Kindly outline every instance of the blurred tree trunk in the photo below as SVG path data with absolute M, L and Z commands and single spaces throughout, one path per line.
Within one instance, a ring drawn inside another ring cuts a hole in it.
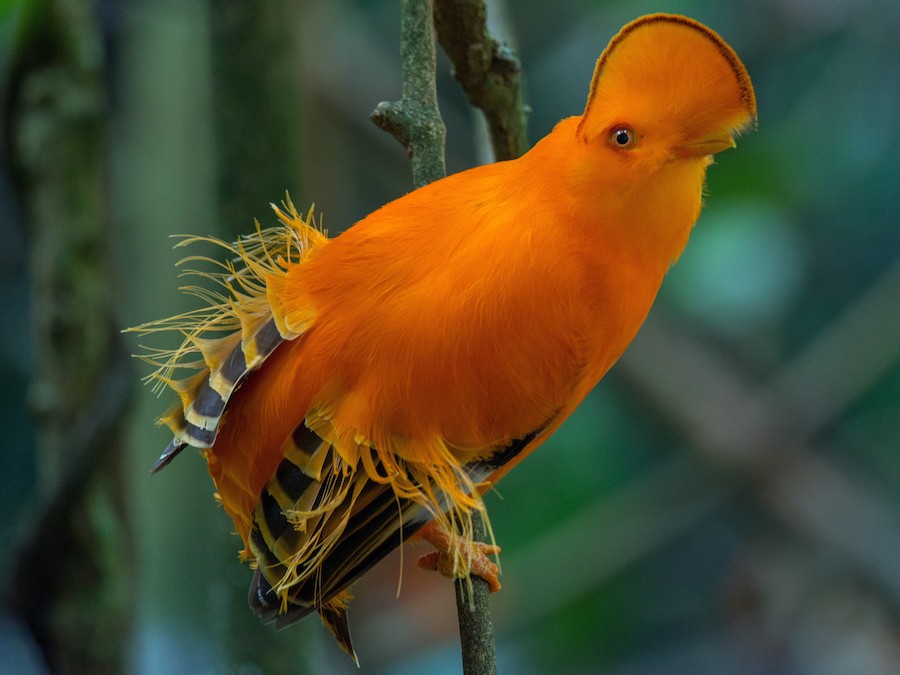
M 211 4 L 212 57 L 220 213 L 225 229 L 241 232 L 252 226 L 252 218 L 268 219 L 268 204 L 282 199 L 286 190 L 299 186 L 300 136 L 299 50 L 297 44 L 300 9 L 296 3 L 284 0 L 220 0 Z
M 302 109 L 298 31 L 303 5 L 287 0 L 219 0 L 210 4 L 211 52 L 219 222 L 224 232 L 241 233 L 251 231 L 255 217 L 265 226 L 273 220 L 268 204 L 280 202 L 288 191 L 297 192 L 300 184 L 300 113 Z M 224 638 L 229 652 L 228 663 L 253 664 L 262 672 L 301 672 L 310 667 L 312 650 L 306 637 L 311 634 L 295 628 L 277 634 L 272 626 L 263 626 L 247 607 L 246 592 L 251 577 L 249 567 L 244 566 L 244 574 L 234 575 L 240 585 L 231 596 L 232 605 Z
M 107 101 L 104 54 L 93 0 L 49 0 L 34 14 L 33 31 L 20 49 L 20 66 L 12 93 L 10 143 L 20 198 L 29 223 L 33 313 L 32 336 L 36 357 L 29 397 L 37 421 L 38 493 L 17 546 L 10 587 L 12 605 L 34 633 L 52 671 L 65 673 L 122 672 L 130 624 L 131 590 L 128 571 L 132 566 L 130 532 L 124 517 L 119 426 L 127 399 L 128 365 L 112 318 L 113 280 L 107 186 Z

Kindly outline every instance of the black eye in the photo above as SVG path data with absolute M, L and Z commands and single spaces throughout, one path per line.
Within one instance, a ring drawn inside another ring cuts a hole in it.
M 620 127 L 616 127 L 610 132 L 609 142 L 613 147 L 621 149 L 630 147 L 634 145 L 636 138 L 635 132 L 629 127 L 622 126 Z

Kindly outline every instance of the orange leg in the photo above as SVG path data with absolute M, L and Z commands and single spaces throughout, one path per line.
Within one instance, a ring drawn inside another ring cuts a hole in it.
M 498 577 L 499 567 L 487 557 L 500 553 L 500 547 L 479 542 L 470 542 L 458 537 L 452 537 L 447 530 L 435 522 L 430 522 L 417 535 L 432 544 L 437 550 L 419 557 L 418 564 L 423 569 L 434 570 L 451 579 L 464 578 L 471 574 L 479 577 L 486 581 L 491 592 L 499 591 L 501 587 Z

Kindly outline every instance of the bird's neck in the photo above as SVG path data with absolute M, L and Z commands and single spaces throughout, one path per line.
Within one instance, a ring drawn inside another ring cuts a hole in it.
M 554 251 L 555 276 L 564 268 L 576 271 L 569 286 L 574 310 L 582 313 L 585 343 L 592 345 L 591 370 L 585 381 L 591 386 L 622 353 L 648 314 L 666 272 L 682 253 L 700 210 L 706 162 L 671 162 L 662 166 L 638 185 L 632 185 L 613 173 L 615 166 L 598 170 L 589 163 L 591 150 L 569 137 L 566 120 L 517 162 L 514 170 L 504 175 L 506 200 L 518 211 L 520 221 L 536 223 L 541 235 L 533 238 L 547 252 Z
M 565 228 L 568 236 L 578 240 L 580 248 L 588 258 L 607 255 L 616 257 L 621 263 L 631 264 L 660 279 L 681 254 L 700 212 L 702 193 L 708 161 L 703 158 L 662 162 L 644 173 L 626 171 L 602 154 L 603 150 L 588 146 L 576 138 L 574 131 L 578 118 L 570 118 L 559 123 L 555 129 L 515 163 L 515 170 L 505 173 L 507 185 L 501 192 L 509 202 L 534 213 L 545 213 L 548 226 Z

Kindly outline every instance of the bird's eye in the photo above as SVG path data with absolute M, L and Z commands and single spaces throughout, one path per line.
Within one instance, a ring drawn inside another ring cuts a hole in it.
M 636 135 L 632 128 L 625 126 L 617 126 L 610 132 L 609 141 L 611 146 L 618 149 L 623 149 L 632 147 L 635 143 L 636 139 Z

